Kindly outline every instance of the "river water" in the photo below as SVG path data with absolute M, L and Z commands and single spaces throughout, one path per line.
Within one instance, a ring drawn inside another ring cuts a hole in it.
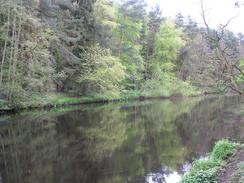
M 96 104 L 49 110 L 26 112 L 14 115 L 0 116 L 0 183 L 176 183 L 180 180 L 183 173 L 189 170 L 193 159 L 205 157 L 218 139 L 226 138 L 240 142 L 244 142 L 244 99 L 238 96 L 227 97 L 221 96 L 213 97 L 169 100 L 150 100 L 141 102 L 136 101 L 108 104 Z

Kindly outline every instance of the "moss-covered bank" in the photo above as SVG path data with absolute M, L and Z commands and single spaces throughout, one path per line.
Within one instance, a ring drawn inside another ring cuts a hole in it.
M 243 160 L 239 157 L 243 155 L 244 151 L 243 152 L 244 147 L 243 145 L 236 143 L 231 142 L 227 140 L 221 140 L 216 143 L 214 147 L 212 152 L 210 154 L 206 159 L 201 159 L 194 162 L 192 167 L 190 171 L 183 176 L 181 183 L 222 183 L 226 182 L 231 183 L 229 180 L 233 179 L 233 183 L 243 183 L 244 170 L 243 161 Z M 224 170 L 230 171 L 229 164 L 230 159 L 234 156 L 235 158 L 236 163 L 232 163 L 232 170 L 237 170 L 233 172 L 232 173 L 233 178 L 230 178 L 230 174 L 228 174 L 228 172 L 223 173 L 223 169 Z M 242 152 L 241 154 L 239 153 Z

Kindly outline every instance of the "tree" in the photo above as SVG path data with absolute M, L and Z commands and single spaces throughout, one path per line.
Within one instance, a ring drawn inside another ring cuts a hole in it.
M 113 42 L 115 38 L 114 37 L 114 29 L 116 29 L 118 25 L 116 21 L 116 9 L 112 1 L 110 0 L 97 0 L 95 4 L 94 5 L 94 15 L 96 22 L 96 34 L 98 37 L 97 39 L 99 43 L 102 47 L 110 48 L 112 49 L 114 45 Z
M 181 13 L 177 13 L 175 17 L 175 23 L 177 28 L 183 28 L 185 26 L 184 17 Z
M 94 14 L 94 6 L 95 0 L 88 1 L 86 0 L 59 0 L 53 1 L 45 0 L 41 0 L 37 9 L 40 11 L 38 14 L 41 19 L 43 24 L 47 24 L 55 33 L 58 38 L 57 40 L 51 42 L 50 50 L 52 54 L 52 61 L 55 66 L 55 75 L 54 80 L 57 86 L 57 90 L 60 92 L 65 92 L 69 93 L 74 87 L 76 91 L 78 84 L 77 82 L 77 78 L 79 74 L 80 66 L 81 63 L 80 54 L 83 50 L 84 47 L 88 47 L 93 46 L 96 42 L 96 38 L 97 38 Z
M 144 78 L 145 80 L 149 79 L 151 74 L 150 71 L 149 66 L 152 59 L 155 53 L 155 46 L 156 36 L 160 30 L 160 26 L 161 26 L 163 20 L 162 15 L 160 9 L 160 8 L 158 5 L 152 9 L 149 13 L 148 17 L 147 28 L 148 29 L 147 34 L 145 38 L 145 42 L 143 45 L 142 49 L 142 53 L 144 60 L 145 69 Z
M 179 49 L 184 45 L 183 41 L 181 38 L 182 33 L 181 30 L 175 28 L 174 22 L 168 21 L 161 26 L 160 31 L 157 35 L 156 37 L 156 41 L 155 52 L 154 57 L 157 62 L 163 62 L 161 63 L 170 62 L 174 62 L 176 59 L 179 53 Z
M 126 81 L 124 84 L 126 85 L 126 89 L 139 89 L 142 78 L 142 73 L 144 69 L 142 57 L 140 53 L 141 48 L 140 41 L 140 34 L 142 27 L 142 23 L 144 19 L 145 15 L 145 2 L 138 0 L 128 0 L 123 2 L 118 11 L 118 26 L 115 33 L 118 41 L 117 42 L 115 50 L 113 50 L 119 58 L 121 58 L 123 64 L 126 68 L 127 76 L 128 76 Z
M 208 43 L 205 38 L 201 33 L 198 33 L 190 40 L 182 50 L 180 55 L 181 65 L 178 76 L 184 81 L 190 80 L 193 85 L 198 87 L 207 92 L 218 92 L 223 89 L 223 84 L 219 78 L 221 77 L 221 72 L 218 72 L 222 69 L 221 68 L 219 64 L 213 60 L 214 51 L 210 48 Z
M 215 51 L 215 60 L 217 60 L 222 66 L 222 72 L 225 76 L 221 78 L 223 80 L 224 84 L 232 90 L 240 94 L 244 93 L 243 92 L 237 82 L 237 79 L 239 75 L 243 75 L 242 71 L 241 70 L 238 66 L 239 61 L 232 60 L 232 56 L 235 54 L 233 49 L 229 46 L 231 45 L 226 44 L 225 37 L 227 33 L 228 33 L 226 28 L 232 20 L 238 16 L 238 14 L 235 16 L 229 19 L 224 25 L 220 25 L 218 29 L 214 30 L 210 29 L 210 28 L 206 19 L 206 15 L 204 7 L 203 0 L 201 0 L 202 17 L 205 25 L 206 27 L 206 39 L 207 39 L 209 43 Z
M 125 70 L 124 66 L 120 63 L 120 59 L 111 55 L 111 52 L 96 45 L 96 46 L 90 48 L 82 53 L 81 57 L 82 61 L 80 75 L 78 82 L 81 84 L 83 93 L 81 94 L 90 95 L 101 95 L 106 96 L 112 98 L 118 98 L 120 95 L 121 87 L 121 83 L 125 77 Z
M 170 21 L 166 21 L 163 25 L 162 23 L 159 33 L 156 36 L 155 48 L 155 52 L 151 61 L 150 68 L 152 74 L 150 79 L 146 81 L 143 85 L 142 89 L 144 96 L 149 94 L 159 96 L 163 95 L 164 96 L 169 96 L 176 92 L 183 93 L 186 95 L 193 93 L 195 89 L 187 82 L 183 82 L 176 77 L 176 66 L 175 64 L 180 52 L 180 49 L 184 46 L 184 42 L 182 38 L 182 30 L 175 28 L 174 22 Z

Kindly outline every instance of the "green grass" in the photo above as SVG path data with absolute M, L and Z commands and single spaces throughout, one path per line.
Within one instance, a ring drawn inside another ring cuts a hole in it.
M 227 159 L 232 153 L 233 155 L 233 151 L 235 151 L 240 145 L 236 143 L 232 143 L 227 140 L 222 140 L 218 142 L 217 142 L 211 154 L 212 158 L 213 159 L 223 161 Z
M 18 103 L 10 105 L 6 101 L 2 100 L 0 100 L 0 109 L 2 110 L 9 109 L 6 107 L 11 106 L 14 108 L 23 109 L 34 108 L 55 107 L 65 106 L 72 105 L 97 102 L 107 102 L 117 100 L 121 100 L 121 101 L 134 99 L 138 99 L 139 97 L 139 93 L 137 92 L 132 92 L 128 93 L 124 92 L 121 96 L 122 97 L 114 98 L 110 97 L 106 95 L 87 96 L 77 97 L 71 97 L 64 94 L 54 94 L 40 95 L 36 94 L 31 95 L 23 100 L 18 102 Z
M 20 103 L 20 108 L 32 108 L 51 107 L 56 107 L 68 105 L 72 105 L 79 104 L 95 100 L 92 98 L 86 97 L 80 98 L 74 97 L 70 97 L 65 95 L 59 94 L 49 94 L 44 96 L 36 95 L 32 96 L 31 98 L 24 101 Z
M 127 100 L 134 99 L 138 99 L 139 98 L 141 94 L 139 90 L 126 90 L 122 92 L 121 97 L 122 99 Z
M 42 95 L 37 93 L 35 94 L 31 93 L 31 94 L 26 93 L 21 99 L 16 99 L 13 103 L 9 104 L 9 103 L 3 100 L 0 100 L 0 110 L 19 109 L 41 108 L 50 107 L 57 107 L 71 105 L 82 104 L 87 103 L 102 102 L 119 101 L 134 100 L 139 99 L 140 96 L 151 97 L 169 97 L 174 93 L 173 91 L 167 92 L 159 90 L 154 90 L 146 92 L 146 93 L 139 90 L 124 90 L 119 94 L 121 95 L 115 95 L 112 93 L 103 94 L 103 95 L 99 94 L 91 96 L 73 97 L 63 94 L 57 94 L 57 93 Z M 186 96 L 196 94 L 196 92 L 192 90 L 192 94 L 190 91 L 186 86 L 185 90 L 189 92 L 187 94 L 182 91 L 180 93 L 174 92 L 178 94 L 182 94 L 182 96 Z
M 240 144 L 230 142 L 227 140 L 221 140 L 216 143 L 211 154 L 210 155 L 207 160 L 198 160 L 194 162 L 192 167 L 190 171 L 183 176 L 181 183 L 217 183 L 217 173 L 220 168 L 225 164 L 225 160 L 236 151 L 239 146 L 240 148 Z

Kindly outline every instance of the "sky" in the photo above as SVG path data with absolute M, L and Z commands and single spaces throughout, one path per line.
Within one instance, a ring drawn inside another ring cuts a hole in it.
M 228 29 L 236 33 L 240 32 L 244 33 L 244 6 L 243 6 L 239 9 L 235 7 L 235 2 L 238 0 L 203 0 L 205 9 L 206 11 L 206 17 L 210 27 L 216 28 L 218 25 L 222 24 L 226 24 L 227 21 L 231 18 L 237 15 L 239 11 L 239 16 L 236 18 L 229 24 Z M 201 15 L 201 7 L 200 0 L 145 0 L 149 6 L 154 6 L 155 4 L 159 4 L 162 10 L 162 12 L 163 16 L 170 17 L 175 17 L 175 16 L 179 11 L 184 16 L 190 15 L 199 25 L 203 25 L 203 23 Z

